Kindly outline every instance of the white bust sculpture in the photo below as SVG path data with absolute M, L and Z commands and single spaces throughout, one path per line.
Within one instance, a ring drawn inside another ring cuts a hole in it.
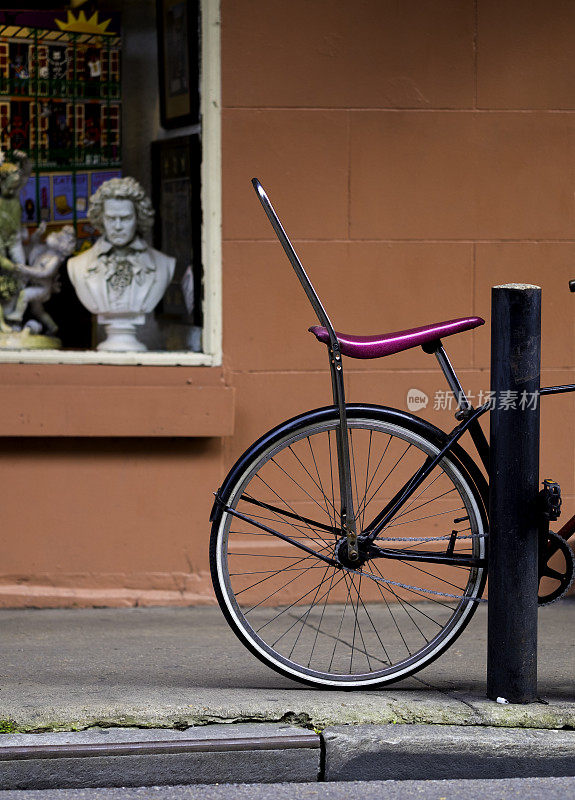
M 106 327 L 106 340 L 98 345 L 98 350 L 115 351 L 142 351 L 148 349 L 135 336 L 135 326 L 144 324 L 146 313 L 151 312 L 161 299 L 174 273 L 175 259 L 150 247 L 142 237 L 152 226 L 154 213 L 149 199 L 141 186 L 134 178 L 113 178 L 103 183 L 90 199 L 88 218 L 97 230 L 103 231 L 104 235 L 97 240 L 93 247 L 68 261 L 68 273 L 80 301 L 92 313 L 98 315 L 98 322 Z

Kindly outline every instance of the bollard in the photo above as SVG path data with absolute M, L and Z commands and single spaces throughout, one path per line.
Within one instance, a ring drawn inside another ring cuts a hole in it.
M 512 703 L 529 703 L 537 698 L 537 659 L 538 525 L 537 502 L 539 478 L 539 417 L 541 288 L 521 283 L 492 287 L 491 387 L 494 406 L 491 412 L 490 431 L 490 498 L 488 635 L 487 654 L 487 696 L 492 699 L 503 698 Z

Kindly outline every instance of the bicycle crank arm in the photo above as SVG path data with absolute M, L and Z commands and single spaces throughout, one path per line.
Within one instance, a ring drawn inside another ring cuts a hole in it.
M 422 551 L 418 552 L 396 549 L 380 548 L 373 545 L 369 551 L 369 558 L 382 558 L 406 561 L 415 561 L 453 566 L 478 567 L 487 567 L 487 559 L 476 558 L 472 556 L 460 555 L 450 555 L 432 552 L 433 551 Z
M 341 564 L 337 561 L 303 544 L 292 539 L 286 535 L 274 530 L 260 522 L 259 522 L 244 514 L 224 505 L 223 510 L 229 514 L 242 520 L 302 550 L 332 566 L 341 568 Z

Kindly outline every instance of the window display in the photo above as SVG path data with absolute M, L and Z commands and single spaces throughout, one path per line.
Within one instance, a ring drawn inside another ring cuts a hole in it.
M 212 5 L 186 0 L 183 27 L 179 2 L 123 9 L 123 43 L 120 37 L 120 16 L 116 11 L 74 10 L 0 10 L 0 158 L 13 164 L 15 152 L 27 153 L 32 168 L 19 190 L 20 220 L 26 258 L 17 262 L 31 270 L 31 240 L 47 245 L 47 236 L 69 225 L 74 230 L 77 256 L 90 248 L 100 235 L 88 214 L 91 198 L 103 184 L 130 172 L 151 196 L 158 216 L 148 241 L 176 263 L 158 305 L 132 339 L 134 359 L 97 346 L 109 338 L 99 313 L 93 315 L 79 299 L 64 263 L 54 284 L 62 287 L 48 296 L 44 280 L 42 308 L 19 297 L 24 287 L 37 298 L 41 278 L 20 270 L 8 311 L 15 317 L 3 321 L 13 329 L 31 331 L 41 325 L 40 336 L 58 328 L 59 352 L 41 354 L 43 363 L 171 363 L 206 364 L 220 359 L 221 343 L 219 137 L 219 105 L 218 101 L 219 43 L 210 45 L 210 70 L 200 71 L 199 60 L 206 57 L 200 41 L 200 30 L 212 40 Z M 158 30 L 179 42 L 177 64 L 184 49 L 188 60 L 182 79 L 175 81 L 169 53 L 156 54 L 153 46 L 142 59 L 141 37 L 155 37 Z M 190 98 L 185 114 L 179 106 L 166 115 L 163 78 L 170 73 L 169 96 Z M 0 347 L 0 361 L 16 361 L 19 357 Z M 180 128 L 176 135 L 163 131 L 161 127 Z M 50 325 L 39 322 L 40 313 L 53 321 Z M 206 75 L 212 79 L 201 92 Z M 201 135 L 207 123 L 210 137 Z M 209 270 L 204 265 L 204 256 L 210 260 Z M 166 7 L 169 25 L 163 25 Z M 23 361 L 35 361 L 31 352 Z M 122 152 L 122 125 L 125 148 Z

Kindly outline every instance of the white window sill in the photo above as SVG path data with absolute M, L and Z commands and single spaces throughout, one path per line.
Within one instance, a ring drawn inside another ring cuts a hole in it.
M 12 351 L 0 351 L 0 363 L 21 364 L 89 364 L 133 366 L 137 365 L 156 366 L 218 366 L 220 362 L 215 355 L 196 352 L 117 352 L 38 350 L 16 350 Z

